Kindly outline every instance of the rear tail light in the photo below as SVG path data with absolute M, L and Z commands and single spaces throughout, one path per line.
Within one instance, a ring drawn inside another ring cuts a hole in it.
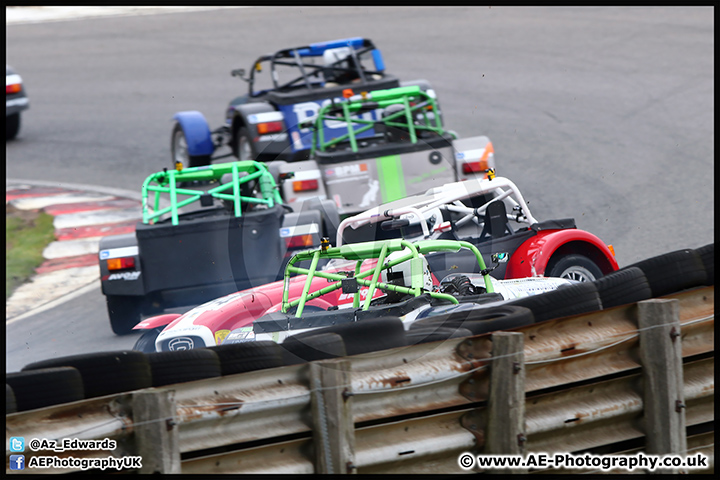
M 21 91 L 21 84 L 9 84 L 11 85 L 6 85 L 6 94 L 12 94 L 17 93 Z
M 477 162 L 465 163 L 463 165 L 463 174 L 469 174 L 484 173 L 488 167 L 487 160 L 481 160 Z
M 274 121 L 270 122 L 261 123 L 257 124 L 257 128 L 258 134 L 264 134 L 281 132 L 283 129 L 283 123 L 280 121 Z
M 296 192 L 311 191 L 318 190 L 318 179 L 311 179 L 309 180 L 302 180 L 293 182 L 293 191 Z
M 478 162 L 469 162 L 463 164 L 463 174 L 471 174 L 484 173 L 488 170 L 489 166 L 489 158 L 494 155 L 494 150 L 492 145 L 489 141 L 483 153 Z
M 107 266 L 109 271 L 115 270 L 119 270 L 131 268 L 135 268 L 135 261 L 134 257 L 123 257 L 119 258 L 107 259 Z
M 313 246 L 313 235 L 309 234 L 301 235 L 286 238 L 286 244 L 287 248 L 292 248 L 309 247 Z

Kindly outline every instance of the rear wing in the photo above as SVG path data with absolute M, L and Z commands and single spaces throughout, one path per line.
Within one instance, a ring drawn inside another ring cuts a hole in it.
M 471 251 L 477 259 L 481 272 L 486 270 L 485 263 L 477 247 L 468 242 L 448 240 L 426 240 L 412 243 L 403 239 L 393 239 L 388 241 L 356 243 L 337 247 L 322 246 L 318 249 L 301 252 L 292 257 L 285 269 L 284 287 L 282 303 L 282 312 L 287 313 L 290 308 L 297 307 L 296 317 L 301 317 L 306 302 L 341 288 L 353 292 L 353 308 L 360 308 L 360 286 L 370 287 L 362 309 L 367 311 L 377 288 L 415 296 L 427 293 L 433 298 L 444 299 L 456 304 L 458 300 L 451 295 L 435 292 L 423 292 L 420 255 L 444 251 L 456 252 L 463 248 Z M 381 271 L 389 269 L 406 261 L 410 261 L 413 269 L 413 280 L 411 287 L 384 283 L 379 281 Z M 321 259 L 335 259 L 356 260 L 355 271 L 333 273 L 316 269 Z M 290 274 L 306 275 L 307 279 L 300 297 L 291 301 L 289 299 Z M 311 293 L 310 289 L 313 277 L 324 278 L 333 283 Z M 366 270 L 361 269 L 363 260 L 377 259 L 377 265 Z M 408 251 L 403 255 L 385 263 L 386 258 L 393 252 Z M 487 293 L 494 291 L 489 275 L 484 275 Z M 294 265 L 303 261 L 311 261 L 310 268 L 301 268 Z
M 263 204 L 270 207 L 283 202 L 273 177 L 264 164 L 253 161 L 238 161 L 228 163 L 194 167 L 178 170 L 164 170 L 148 176 L 144 182 L 142 188 L 143 224 L 150 224 L 169 212 L 173 225 L 178 225 L 178 215 L 179 209 L 194 202 L 200 202 L 201 206 L 211 206 L 214 199 L 234 201 L 234 217 L 242 216 L 242 204 Z M 183 188 L 178 185 L 182 182 L 192 182 L 194 181 L 216 181 L 218 185 L 207 190 Z M 257 180 L 260 192 L 259 198 L 241 195 L 241 185 Z M 160 208 L 162 194 L 168 194 L 170 206 Z M 152 209 L 149 199 L 151 192 L 153 194 Z
M 369 130 L 381 127 L 399 128 L 407 130 L 410 142 L 414 144 L 418 142 L 418 132 L 432 132 L 438 135 L 445 134 L 440 117 L 434 91 L 424 91 L 418 86 L 410 86 L 362 93 L 358 95 L 352 95 L 350 89 L 346 101 L 332 102 L 320 108 L 318 115 L 311 120 L 314 131 L 311 156 L 318 150 L 325 151 L 343 142 L 349 142 L 352 152 L 358 152 L 357 136 Z M 347 126 L 347 134 L 325 140 L 325 121 L 344 122 Z M 381 113 L 392 105 L 399 105 L 398 111 Z M 359 115 L 368 112 L 375 112 L 372 119 Z

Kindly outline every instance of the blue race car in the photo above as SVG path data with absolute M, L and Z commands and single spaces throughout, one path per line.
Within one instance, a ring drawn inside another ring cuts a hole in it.
M 386 72 L 381 53 L 369 39 L 355 37 L 284 49 L 258 58 L 248 73 L 243 69 L 232 70 L 231 74 L 245 80 L 249 86 L 248 93 L 232 100 L 228 106 L 224 125 L 211 131 L 204 116 L 199 111 L 185 111 L 176 113 L 171 140 L 173 167 L 206 165 L 216 159 L 232 156 L 245 160 L 271 161 L 280 158 L 287 161 L 304 160 L 308 158 L 312 143 L 312 132 L 307 123 L 326 105 L 364 92 L 416 85 L 427 91 L 432 91 L 426 80 L 402 82 Z M 324 126 L 329 136 L 347 135 L 347 126 L 341 122 L 329 122 Z M 377 121 L 376 112 L 362 112 L 358 116 Z M 376 133 L 368 129 L 358 137 L 371 137 Z M 229 151 L 217 153 L 223 147 L 229 147 Z

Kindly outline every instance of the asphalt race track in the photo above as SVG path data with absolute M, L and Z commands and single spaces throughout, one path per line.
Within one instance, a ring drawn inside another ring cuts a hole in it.
M 447 126 L 464 137 L 485 134 L 492 140 L 499 174 L 513 179 L 529 201 L 534 215 L 541 219 L 575 217 L 578 227 L 594 233 L 614 246 L 620 266 L 677 249 L 699 247 L 714 241 L 714 14 L 712 7 L 622 8 L 383 7 L 351 8 L 239 8 L 6 25 L 7 61 L 22 75 L 32 106 L 24 113 L 19 138 L 6 144 L 6 177 L 98 185 L 138 191 L 145 176 L 170 165 L 170 137 L 174 112 L 199 109 L 214 127 L 221 124 L 227 102 L 248 89 L 245 83 L 229 75 L 232 68 L 249 68 L 256 57 L 283 48 L 351 36 L 370 37 L 383 52 L 388 71 L 403 79 L 426 78 L 437 92 Z M 117 337 L 111 333 L 98 283 L 98 289 L 42 313 L 7 326 L 6 371 L 16 371 L 29 362 L 56 356 L 133 347 L 137 335 Z

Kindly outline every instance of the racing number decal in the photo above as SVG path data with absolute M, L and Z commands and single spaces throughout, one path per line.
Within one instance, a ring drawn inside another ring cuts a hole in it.
M 377 160 L 377 167 L 381 191 L 382 201 L 385 203 L 406 197 L 405 179 L 404 178 L 400 155 L 389 155 L 391 156 L 379 157 Z

